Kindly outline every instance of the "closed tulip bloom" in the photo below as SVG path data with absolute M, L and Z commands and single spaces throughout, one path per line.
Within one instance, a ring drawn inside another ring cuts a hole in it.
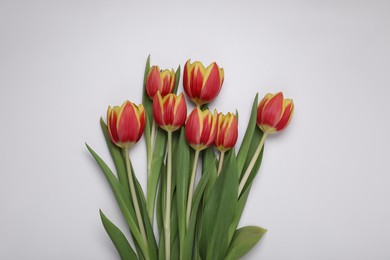
M 187 142 L 196 150 L 202 150 L 210 146 L 214 143 L 217 131 L 217 113 L 215 109 L 213 114 L 207 109 L 203 111 L 198 107 L 195 107 L 194 109 L 188 117 L 186 124 L 186 128 L 185 130 Z
M 282 130 L 286 128 L 290 121 L 292 117 L 294 106 L 292 99 L 284 99 L 282 92 L 274 94 L 267 94 L 260 102 L 258 106 L 257 115 L 257 124 L 264 132 L 268 134 L 277 132 Z
M 197 61 L 192 64 L 189 59 L 185 65 L 184 69 L 183 82 L 184 90 L 188 97 L 199 106 L 211 102 L 218 95 L 221 89 L 224 79 L 224 72 L 223 68 L 218 67 L 217 63 L 213 62 L 206 69 L 201 62 Z
M 170 70 L 166 69 L 167 70 L 162 70 L 157 66 L 152 66 L 147 76 L 146 81 L 146 91 L 148 96 L 152 99 L 153 99 L 158 90 L 159 91 L 160 91 L 161 96 L 163 97 L 172 92 L 174 88 L 176 80 L 176 75 L 174 69 Z
M 178 96 L 174 94 L 170 93 L 166 96 L 162 97 L 159 91 L 154 97 L 153 102 L 152 109 L 155 122 L 163 129 L 167 131 L 174 131 L 180 128 L 184 125 L 186 119 L 187 111 L 185 99 L 182 93 Z
M 108 107 L 107 114 L 107 122 L 110 138 L 113 143 L 122 148 L 129 148 L 140 139 L 143 133 L 145 124 L 145 113 L 143 105 L 141 104 L 138 106 L 133 103 L 129 101 L 125 101 L 121 106 Z
M 225 115 L 221 113 L 218 114 L 218 119 L 217 132 L 215 141 L 215 145 L 218 150 L 222 152 L 229 150 L 235 146 L 238 136 L 238 121 L 236 115 L 232 114 L 230 112 Z

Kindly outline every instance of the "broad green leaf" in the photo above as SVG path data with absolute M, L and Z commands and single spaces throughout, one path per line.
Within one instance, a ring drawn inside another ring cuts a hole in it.
M 213 147 L 210 147 L 208 148 L 202 152 L 202 172 L 204 172 L 208 169 L 210 169 L 210 178 L 207 184 L 207 186 L 204 195 L 204 200 L 206 200 L 207 199 L 209 194 L 213 187 L 217 178 L 217 167 L 218 169 L 217 160 L 213 150 Z
M 106 177 L 111 187 L 115 197 L 127 223 L 129 227 L 135 241 L 141 249 L 143 253 L 148 252 L 147 246 L 144 242 L 140 233 L 137 225 L 135 221 L 135 214 L 130 203 L 128 199 L 126 199 L 126 194 L 123 188 L 120 184 L 118 180 L 115 176 L 110 169 L 100 157 L 86 144 L 87 148 L 90 152 L 102 170 Z
M 164 168 L 163 165 L 166 152 L 167 138 L 167 134 L 162 128 L 158 128 L 156 132 L 156 138 L 154 150 L 152 157 L 151 168 L 148 178 L 147 185 L 147 192 L 148 206 L 154 206 L 157 191 L 158 183 L 162 169 Z
M 129 196 L 130 192 L 128 180 L 125 163 L 121 152 L 121 148 L 112 143 L 110 138 L 109 135 L 107 126 L 104 121 L 103 118 L 100 118 L 100 123 L 106 142 L 108 148 L 114 162 L 118 177 L 120 183 L 124 189 L 124 190 Z
M 263 134 L 262 130 L 258 127 L 256 127 L 252 136 L 252 142 L 249 149 L 247 158 L 243 169 L 246 170 L 255 153 L 256 149 L 257 149 L 263 135 Z M 264 145 L 254 165 L 253 169 L 252 169 L 245 185 L 242 192 L 244 192 L 247 188 L 253 181 L 253 180 L 257 174 L 261 165 L 264 149 L 265 145 Z
M 176 198 L 178 221 L 178 225 L 179 237 L 181 252 L 183 247 L 185 232 L 186 234 L 186 212 L 187 202 L 190 174 L 190 148 L 185 138 L 185 131 L 184 126 L 181 130 L 179 141 L 174 151 L 173 160 L 173 174 L 176 180 Z
M 265 233 L 267 230 L 259 227 L 253 226 L 247 226 L 236 230 L 227 255 L 225 259 L 228 260 L 235 260 L 240 258 L 252 249 Z
M 176 71 L 175 75 L 175 79 L 176 79 L 174 88 L 173 93 L 177 94 L 177 92 L 180 80 L 180 76 L 181 70 L 180 65 L 179 65 Z
M 143 86 L 143 92 L 142 103 L 145 109 L 147 117 L 147 122 L 145 125 L 145 137 L 147 145 L 147 147 L 150 147 L 151 139 L 150 141 L 151 126 L 153 117 L 152 114 L 152 101 L 147 94 L 146 89 L 146 80 L 150 70 L 150 55 L 149 55 L 146 62 L 144 75 Z
M 184 239 L 183 254 L 182 259 L 192 259 L 194 244 L 196 224 L 198 213 L 199 206 L 201 201 L 208 182 L 211 176 L 212 164 L 211 164 L 210 168 L 205 171 L 201 177 L 198 184 L 195 189 L 189 223 L 188 229 Z M 214 163 L 215 165 L 215 160 Z
M 237 155 L 237 166 L 240 177 L 243 171 L 244 165 L 247 159 L 249 149 L 252 142 L 252 138 L 255 128 L 257 128 L 256 122 L 257 118 L 258 93 L 256 95 L 252 106 L 250 118 L 241 146 Z
M 124 235 L 119 228 L 108 219 L 100 209 L 100 216 L 104 227 L 107 233 L 112 241 L 118 252 L 122 260 L 132 260 L 137 259 L 137 256 L 131 247 L 129 243 Z
M 249 193 L 251 186 L 250 184 L 247 188 L 239 198 L 238 200 L 236 209 L 234 217 L 232 222 L 229 228 L 229 233 L 228 238 L 229 236 L 229 242 L 231 241 L 239 223 L 241 216 L 245 207 L 246 203 Z
M 223 259 L 226 255 L 229 244 L 228 237 L 228 232 L 230 224 L 234 217 L 237 203 L 238 184 L 238 180 L 236 156 L 233 149 L 232 151 L 227 152 L 226 161 L 222 170 L 214 185 L 206 202 L 203 215 L 203 221 L 199 245 L 201 258 L 206 260 Z
M 136 177 L 132 164 L 131 163 L 131 167 L 133 178 L 135 183 L 136 193 L 138 199 L 138 203 L 140 206 L 140 208 L 144 224 L 146 230 L 147 240 L 148 240 L 149 254 L 150 258 L 153 259 L 157 258 L 157 252 L 158 250 L 157 245 L 154 234 L 152 225 L 151 225 L 147 210 L 146 205 L 144 194 L 141 186 Z

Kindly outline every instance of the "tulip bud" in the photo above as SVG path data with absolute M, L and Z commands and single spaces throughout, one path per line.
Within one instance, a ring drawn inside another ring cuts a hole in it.
M 112 109 L 109 105 L 107 112 L 107 122 L 110 138 L 113 143 L 122 148 L 129 148 L 140 139 L 143 133 L 145 124 L 145 113 L 143 105 L 136 106 L 135 104 L 125 100 L 121 107 L 115 105 Z
M 260 102 L 258 106 L 257 115 L 257 124 L 264 132 L 268 134 L 277 132 L 282 130 L 287 127 L 292 117 L 294 106 L 292 99 L 284 99 L 282 92 L 274 94 L 267 94 Z
M 232 114 L 233 113 L 228 113 L 225 115 L 219 112 L 218 117 L 217 132 L 215 141 L 215 145 L 218 150 L 222 152 L 229 150 L 235 146 L 238 136 L 238 121 L 236 115 Z
M 214 143 L 216 135 L 217 129 L 217 113 L 215 109 L 213 114 L 207 109 L 203 111 L 198 107 L 195 107 L 194 109 L 188 117 L 186 124 L 186 130 L 185 128 L 187 142 L 196 150 L 202 150 L 208 147 Z
M 159 70 L 161 69 L 157 66 L 152 66 L 147 76 L 146 81 L 146 91 L 148 96 L 152 99 L 153 99 L 158 90 L 159 91 L 160 91 L 162 97 L 163 97 L 172 92 L 174 88 L 176 80 L 176 75 L 174 70 L 169 71 L 168 69 L 164 70 Z
M 186 119 L 187 111 L 185 99 L 182 93 L 178 96 L 174 94 L 170 93 L 164 97 L 162 97 L 159 91 L 154 97 L 153 102 L 152 109 L 155 122 L 163 129 L 167 131 L 175 131 L 184 125 Z
M 188 60 L 185 65 L 184 69 L 183 82 L 184 90 L 188 97 L 199 106 L 210 102 L 218 95 L 221 89 L 223 83 L 224 77 L 224 72 L 223 68 L 218 67 L 217 63 L 213 62 L 206 69 L 201 62 L 197 61 L 191 64 L 190 60 Z

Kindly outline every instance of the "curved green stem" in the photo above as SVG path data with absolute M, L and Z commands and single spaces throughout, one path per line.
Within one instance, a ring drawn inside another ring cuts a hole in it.
M 151 172 L 152 162 L 156 136 L 156 124 L 153 118 L 152 125 L 152 126 L 150 138 L 150 147 L 148 147 L 147 162 L 147 169 L 148 183 L 149 185 L 150 184 L 151 176 L 150 177 Z M 156 192 L 155 191 L 151 192 L 150 193 L 149 189 L 152 190 L 148 185 L 147 198 L 147 210 L 150 222 L 153 224 L 154 212 L 154 208 Z
M 248 166 L 239 185 L 238 197 L 241 193 L 246 183 L 259 155 L 263 147 L 265 140 L 267 136 L 267 133 L 264 132 L 259 144 Z
M 188 192 L 187 208 L 186 213 L 186 227 L 188 228 L 190 217 L 192 204 L 192 200 L 194 187 L 196 173 L 199 156 L 200 150 L 196 150 L 195 153 L 194 158 L 192 171 L 191 175 L 190 184 Z
M 219 176 L 222 169 L 224 157 L 225 151 L 221 151 L 220 153 L 219 164 L 218 169 L 217 176 Z
M 172 167 L 172 131 L 168 131 L 168 147 L 167 168 L 167 177 L 166 198 L 166 208 L 164 221 L 165 249 L 165 259 L 168 260 L 170 259 L 170 224 L 171 202 L 171 189 Z
M 130 188 L 131 198 L 133 202 L 135 212 L 139 228 L 141 234 L 145 244 L 147 245 L 148 244 L 144 225 L 136 193 L 135 188 L 135 186 L 132 172 L 130 162 L 129 153 L 127 148 L 125 148 L 121 151 L 123 151 L 123 155 L 125 159 L 126 167 L 128 178 Z M 149 252 L 147 251 L 148 252 L 144 252 L 146 260 L 147 259 L 149 259 Z

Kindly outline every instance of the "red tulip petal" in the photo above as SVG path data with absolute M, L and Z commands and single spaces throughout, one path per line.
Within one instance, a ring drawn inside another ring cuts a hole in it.
M 160 75 L 160 70 L 158 66 L 153 66 L 149 72 L 146 82 L 146 91 L 149 97 L 152 98 L 153 98 L 158 90 L 162 89 L 162 81 Z
M 138 142 L 142 135 L 144 131 L 145 123 L 145 111 L 143 105 L 139 105 L 137 109 L 138 109 L 138 114 L 140 126 L 139 129 L 136 141 Z
M 197 63 L 192 71 L 191 78 L 191 82 L 190 86 L 192 94 L 194 98 L 199 98 L 201 94 L 202 88 L 203 86 L 204 74 L 202 69 L 203 65 Z
M 199 112 L 200 110 L 197 106 L 190 114 L 187 119 L 185 131 L 186 133 L 186 138 L 189 144 L 192 145 L 198 145 L 200 142 L 201 132 L 200 119 Z
M 293 100 L 287 99 L 285 100 L 284 101 L 284 111 L 282 116 L 276 127 L 275 127 L 277 131 L 280 131 L 287 127 L 292 117 L 293 112 L 294 108 L 294 105 L 292 101 Z
M 183 78 L 183 87 L 185 92 L 190 99 L 191 99 L 194 97 L 190 87 L 191 85 L 191 77 L 193 66 L 190 62 L 190 60 L 188 60 L 185 65 L 184 67 Z
M 161 126 L 165 126 L 164 118 L 163 105 L 163 101 L 159 91 L 154 97 L 152 107 L 153 116 L 155 121 L 157 125 Z
M 261 120 L 261 124 L 267 125 L 271 127 L 275 127 L 280 120 L 283 110 L 283 95 L 280 91 L 279 93 L 275 94 L 269 101 L 265 103 L 263 109 L 262 108 Z
M 273 96 L 273 95 L 269 93 L 265 95 L 265 96 L 260 102 L 257 109 L 257 124 L 260 125 L 262 124 L 262 114 L 264 106 Z
M 209 102 L 215 98 L 219 93 L 221 89 L 222 85 L 220 74 L 220 70 L 215 62 L 213 64 L 209 66 L 206 70 L 206 74 L 204 80 L 204 85 L 199 97 L 202 100 Z
M 140 128 L 139 119 L 135 111 L 134 110 L 134 106 L 128 101 L 126 101 L 122 106 L 118 116 L 117 128 L 118 132 L 118 136 L 121 143 L 132 143 L 136 141 L 137 140 L 137 136 Z
M 172 126 L 174 118 L 174 110 L 175 98 L 174 94 L 169 94 L 171 95 L 167 95 L 164 99 L 163 97 L 163 105 L 164 117 L 164 121 L 166 126 Z
M 116 106 L 114 106 L 114 108 L 109 107 L 107 113 L 107 124 L 111 141 L 116 144 L 118 144 L 119 140 L 117 131 L 116 127 L 118 118 L 118 113 L 120 108 Z
M 185 99 L 183 94 L 181 93 L 177 99 L 176 99 L 174 111 L 174 118 L 173 125 L 177 128 L 178 128 L 182 127 L 185 121 L 187 113 L 187 109 Z

